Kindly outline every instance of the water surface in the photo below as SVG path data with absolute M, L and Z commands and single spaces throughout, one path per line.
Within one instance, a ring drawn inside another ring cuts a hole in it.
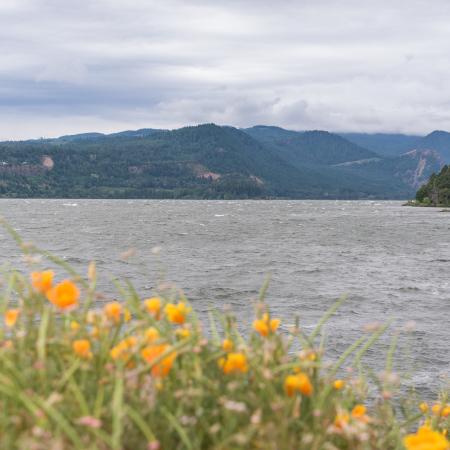
M 360 334 L 366 324 L 394 319 L 393 330 L 400 329 L 411 320 L 416 322 L 416 330 L 401 339 L 399 369 L 411 372 L 413 382 L 420 388 L 436 387 L 450 371 L 450 215 L 431 208 L 407 208 L 396 202 L 350 201 L 195 201 L 123 200 L 0 200 L 0 212 L 26 239 L 65 258 L 79 270 L 84 271 L 89 261 L 96 260 L 102 277 L 99 285 L 108 292 L 109 278 L 114 275 L 131 278 L 141 296 L 149 296 L 158 281 L 162 263 L 168 280 L 184 288 L 198 312 L 203 313 L 212 305 L 219 308 L 230 304 L 243 323 L 251 323 L 254 299 L 267 274 L 272 274 L 268 296 L 275 315 L 282 316 L 285 328 L 298 314 L 305 329 L 311 328 L 325 310 L 342 294 L 348 294 L 348 300 L 327 328 L 332 357 Z M 20 253 L 10 238 L 0 231 L 0 263 L 10 262 L 20 264 Z M 367 362 L 381 371 L 384 355 L 378 347 L 370 353 Z M 120 254 L 134 247 L 138 253 L 127 261 L 120 260 Z M 159 261 L 152 250 L 160 248 Z

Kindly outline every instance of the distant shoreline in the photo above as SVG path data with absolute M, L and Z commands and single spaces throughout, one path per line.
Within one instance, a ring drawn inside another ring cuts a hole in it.
M 299 198 L 277 197 L 269 198 L 265 197 L 241 198 L 176 198 L 154 197 L 149 198 L 137 197 L 0 197 L 0 201 L 3 200 L 75 200 L 79 201 L 84 200 L 140 200 L 144 201 L 153 200 L 186 201 L 347 201 L 361 201 L 406 202 L 405 199 L 393 198 Z M 430 205 L 411 205 L 404 202 L 403 206 L 432 206 Z
M 450 212 L 450 208 L 449 205 L 441 204 L 435 205 L 431 204 L 427 204 L 419 202 L 413 200 L 409 200 L 409 201 L 402 205 L 405 206 L 415 207 L 434 208 L 442 208 L 440 212 Z

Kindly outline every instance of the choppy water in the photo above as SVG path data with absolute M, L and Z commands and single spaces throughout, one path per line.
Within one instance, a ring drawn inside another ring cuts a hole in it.
M 143 296 L 150 294 L 159 277 L 160 265 L 152 250 L 160 246 L 160 261 L 167 270 L 166 278 L 184 288 L 198 312 L 203 313 L 211 306 L 232 305 L 243 323 L 252 321 L 253 301 L 268 272 L 273 276 L 268 294 L 275 315 L 283 317 L 286 327 L 298 313 L 303 327 L 311 328 L 325 310 L 343 293 L 350 297 L 327 327 L 332 356 L 360 335 L 365 324 L 394 318 L 393 331 L 401 328 L 409 321 L 416 321 L 416 330 L 401 338 L 399 369 L 410 372 L 415 385 L 424 390 L 435 390 L 450 371 L 450 215 L 435 209 L 402 207 L 400 202 L 344 201 L 197 201 L 89 200 L 0 200 L 0 212 L 25 238 L 65 258 L 81 271 L 95 259 L 102 274 L 101 286 L 108 290 L 108 280 L 112 274 L 130 278 Z M 10 238 L 0 230 L 0 263 L 9 262 L 20 263 L 20 253 Z M 368 354 L 367 363 L 382 370 L 386 340 Z M 137 254 L 125 263 L 118 256 L 130 248 L 137 248 Z

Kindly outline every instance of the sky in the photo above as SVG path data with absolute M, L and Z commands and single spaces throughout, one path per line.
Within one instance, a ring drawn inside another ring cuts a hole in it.
M 444 0 L 257 0 L 0 0 L 0 139 L 38 138 L 93 131 L 106 132 L 143 128 L 173 128 L 207 122 L 243 127 L 260 124 L 275 125 L 297 130 L 322 129 L 331 131 L 428 133 L 436 129 L 450 130 L 450 0 Z

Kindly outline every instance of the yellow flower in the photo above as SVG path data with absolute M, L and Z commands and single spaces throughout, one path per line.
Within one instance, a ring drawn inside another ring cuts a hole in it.
M 222 344 L 222 348 L 225 352 L 229 352 L 233 350 L 234 346 L 233 341 L 227 338 L 223 340 Z
M 317 354 L 315 351 L 311 350 L 302 350 L 299 355 L 299 358 L 303 361 L 311 361 L 313 362 L 317 360 Z
M 15 325 L 20 314 L 20 309 L 10 309 L 4 312 L 4 322 L 7 327 L 11 328 Z
M 190 330 L 187 328 L 183 328 L 177 329 L 175 333 L 179 338 L 184 339 L 188 338 L 191 334 Z
M 142 357 L 147 363 L 152 364 L 157 360 L 165 353 L 167 352 L 167 355 L 154 364 L 151 370 L 151 374 L 155 377 L 164 377 L 168 375 L 178 354 L 174 351 L 170 352 L 171 346 L 167 344 L 161 344 L 159 345 L 154 345 L 148 346 L 142 349 L 141 354 Z
M 281 322 L 280 319 L 270 319 L 269 315 L 268 313 L 264 313 L 261 319 L 258 319 L 253 322 L 253 327 L 261 336 L 266 337 L 271 333 L 274 333 L 278 328 Z
M 75 332 L 79 330 L 80 329 L 80 325 L 76 320 L 75 322 L 74 320 L 70 322 L 70 329 Z
M 219 365 L 222 369 L 225 374 L 236 373 L 246 373 L 248 370 L 248 365 L 246 355 L 242 353 L 229 353 L 226 357 L 219 360 Z
M 104 306 L 104 313 L 107 318 L 115 323 L 119 323 L 122 315 L 123 309 L 121 304 L 117 302 L 110 302 Z
M 190 308 L 186 306 L 186 304 L 180 301 L 177 305 L 170 303 L 166 305 L 165 310 L 168 320 L 173 323 L 178 324 L 183 324 L 186 319 L 186 315 L 190 312 Z
M 61 309 L 67 309 L 73 307 L 77 305 L 80 294 L 78 287 L 70 280 L 64 280 L 57 285 L 46 292 L 47 299 L 53 304 Z
M 311 382 L 309 378 L 306 374 L 302 373 L 298 373 L 294 375 L 288 375 L 285 379 L 284 383 L 284 387 L 285 391 L 288 396 L 294 396 L 296 392 L 298 392 L 306 396 L 311 396 L 313 392 L 313 387 Z
M 158 340 L 160 338 L 160 334 L 158 330 L 157 329 L 153 327 L 149 327 L 145 332 L 144 334 L 147 342 L 150 343 L 151 343 Z
M 75 354 L 76 354 L 80 357 L 86 359 L 90 359 L 92 356 L 91 349 L 91 345 L 88 339 L 81 339 L 79 340 L 75 340 L 72 344 L 72 348 Z
M 144 304 L 147 311 L 149 313 L 157 320 L 161 319 L 160 318 L 161 311 L 162 305 L 161 299 L 158 297 L 154 297 L 144 300 Z
M 403 443 L 407 450 L 447 450 L 450 448 L 450 444 L 446 437 L 440 433 L 426 426 L 421 426 L 416 434 L 410 434 L 404 438 Z
M 338 379 L 333 382 L 333 387 L 337 390 L 341 390 L 345 385 L 345 381 L 340 379 Z
M 44 294 L 52 288 L 53 279 L 54 275 L 54 272 L 50 270 L 46 271 L 38 272 L 32 272 L 30 276 L 31 278 L 31 283 L 34 289 L 40 293 Z
M 419 408 L 421 411 L 421 412 L 425 414 L 429 410 L 429 406 L 426 402 L 422 402 L 419 406 Z
M 351 414 L 352 418 L 353 418 L 361 422 L 366 423 L 369 421 L 369 417 L 366 414 L 367 409 L 364 405 L 358 404 L 352 410 Z
M 131 351 L 137 344 L 137 340 L 135 336 L 130 336 L 125 338 L 110 350 L 110 355 L 113 360 L 121 359 L 125 361 L 131 356 Z
M 112 347 L 110 351 L 110 355 L 113 360 L 116 360 L 125 356 L 125 360 L 126 359 L 126 355 L 125 354 L 126 350 L 127 350 L 125 345 L 121 343 L 120 343 L 113 347 Z
M 131 320 L 132 316 L 130 311 L 128 310 L 130 309 L 124 308 L 124 320 L 125 322 L 129 322 Z
M 442 409 L 443 411 L 444 406 L 439 403 L 437 403 L 432 406 L 431 410 L 434 415 L 439 416 L 442 414 Z
M 443 404 L 437 403 L 433 405 L 431 409 L 432 413 L 437 416 L 448 417 L 450 414 L 450 406 L 446 404 Z

